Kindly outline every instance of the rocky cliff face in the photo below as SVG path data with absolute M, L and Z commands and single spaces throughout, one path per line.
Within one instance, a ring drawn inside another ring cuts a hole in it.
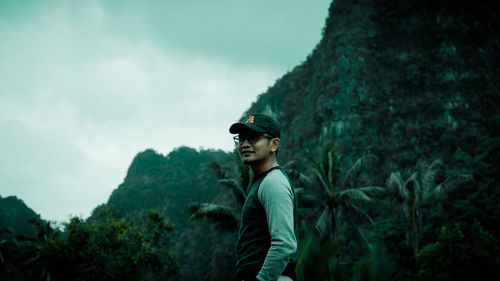
M 420 159 L 434 159 L 442 156 L 446 162 L 457 151 L 463 151 L 472 156 L 479 153 L 499 153 L 499 110 L 500 100 L 498 80 L 499 74 L 499 16 L 493 1 L 470 2 L 449 0 L 445 1 L 411 0 L 407 1 L 385 0 L 334 0 L 331 5 L 321 41 L 306 61 L 281 78 L 251 106 L 241 119 L 252 113 L 266 113 L 278 119 L 283 127 L 281 158 L 286 161 L 317 153 L 324 141 L 329 140 L 339 143 L 339 150 L 345 157 L 345 165 L 349 166 L 355 159 L 369 152 L 374 153 L 381 161 L 380 167 L 383 174 L 413 166 Z

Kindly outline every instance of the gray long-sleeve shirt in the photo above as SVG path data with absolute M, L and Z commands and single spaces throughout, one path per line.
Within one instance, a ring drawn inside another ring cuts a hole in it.
M 264 207 L 266 213 L 267 221 L 271 238 L 271 245 L 257 278 L 262 281 L 274 281 L 278 279 L 291 258 L 297 252 L 297 241 L 296 234 L 294 230 L 294 194 L 288 180 L 281 170 L 273 170 L 264 178 L 258 191 L 258 198 Z

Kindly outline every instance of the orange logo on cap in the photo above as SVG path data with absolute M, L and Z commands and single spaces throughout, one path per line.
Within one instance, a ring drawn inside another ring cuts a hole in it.
M 245 122 L 246 123 L 253 123 L 254 121 L 254 116 L 250 116 Z

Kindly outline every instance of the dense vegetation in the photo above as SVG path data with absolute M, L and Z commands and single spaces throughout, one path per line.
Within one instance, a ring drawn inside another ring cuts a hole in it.
M 33 221 L 33 225 L 37 236 L 33 238 L 17 234 L 14 238 L 6 239 L 0 242 L 0 274 L 1 280 L 128 280 L 166 280 L 175 275 L 178 270 L 178 265 L 170 245 L 173 228 L 158 211 L 152 210 L 144 217 L 138 217 L 134 220 L 124 218 L 111 209 L 101 209 L 94 219 L 85 221 L 76 217 L 66 224 L 64 231 L 52 228 L 49 222 Z
M 279 161 L 289 174 L 295 186 L 300 208 L 300 260 L 296 269 L 299 280 L 496 280 L 500 272 L 499 222 L 500 216 L 500 151 L 499 76 L 500 19 L 494 1 L 368 0 L 351 1 L 335 0 L 331 5 L 321 41 L 305 62 L 286 74 L 256 100 L 242 117 L 259 112 L 271 115 L 281 122 L 283 129 Z M 233 280 L 235 243 L 240 210 L 252 175 L 235 154 L 181 147 L 164 156 L 150 150 L 139 153 L 132 163 L 124 181 L 112 194 L 107 204 L 97 207 L 89 220 L 73 218 L 61 232 L 42 222 L 33 220 L 36 236 L 14 235 L 11 230 L 1 229 L 10 235 L 0 242 L 0 276 L 18 280 L 22 274 L 45 281 L 49 274 L 55 280 Z M 15 231 L 26 232 L 26 225 Z

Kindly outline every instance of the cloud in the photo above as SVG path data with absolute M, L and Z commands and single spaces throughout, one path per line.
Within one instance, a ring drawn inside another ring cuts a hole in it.
M 152 148 L 164 154 L 181 145 L 232 150 L 233 144 L 227 126 L 238 120 L 258 94 L 262 93 L 292 65 L 305 56 L 319 39 L 319 29 L 314 40 L 300 39 L 289 45 L 287 40 L 300 34 L 301 28 L 290 28 L 294 23 L 282 13 L 292 6 L 282 1 L 252 4 L 243 1 L 78 1 L 27 1 L 22 4 L 0 3 L 0 135 L 2 142 L 0 149 L 0 196 L 17 195 L 45 219 L 64 221 L 70 214 L 87 216 L 94 207 L 105 202 L 113 190 L 121 183 L 134 156 L 143 149 Z M 300 17 L 305 7 L 296 6 L 288 15 L 303 19 L 297 26 L 309 26 L 305 17 Z M 297 48 L 304 45 L 307 40 L 310 47 L 301 49 L 304 55 L 297 55 Z
M 60 11 L 42 16 L 32 21 L 3 27 L 1 32 L 9 38 L 2 42 L 0 73 L 2 82 L 0 86 L 0 117 L 3 143 L 2 148 L 0 194 L 18 196 L 46 218 L 66 220 L 70 214 L 88 215 L 95 206 L 104 202 L 114 188 L 121 182 L 134 155 L 145 148 L 153 148 L 165 154 L 180 145 L 231 150 L 233 145 L 227 129 L 265 88 L 273 82 L 277 74 L 267 69 L 236 66 L 198 55 L 168 50 L 149 41 L 136 42 L 113 34 L 106 28 L 103 12 L 97 9 L 83 22 L 91 25 L 84 27 Z M 96 13 L 102 22 L 92 22 Z

